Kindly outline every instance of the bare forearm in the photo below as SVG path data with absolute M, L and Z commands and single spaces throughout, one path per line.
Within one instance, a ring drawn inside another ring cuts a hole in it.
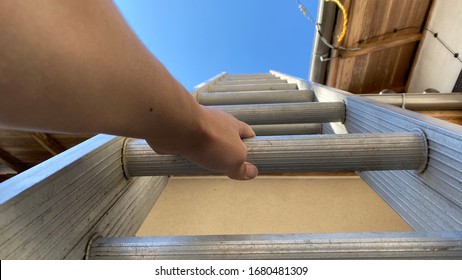
M 254 133 L 250 127 L 224 112 L 201 107 L 183 87 L 143 45 L 125 22 L 113 3 L 107 0 L 29 0 L 16 1 L 0 0 L 0 94 L 3 100 L 0 104 L 0 127 L 15 129 L 78 133 L 106 133 L 146 139 L 156 152 L 181 155 L 207 168 L 220 171 L 235 179 L 250 179 L 257 175 L 257 167 L 245 162 L 247 152 L 241 138 L 253 137 Z
M 0 24 L 2 39 L 0 56 L 2 61 L 0 90 L 3 100 L 9 100 L 1 105 L 1 118 L 2 126 L 21 127 L 29 129 L 68 132 L 102 132 L 143 138 L 147 127 L 151 127 L 155 132 L 160 125 L 164 131 L 172 124 L 197 125 L 191 116 L 197 116 L 198 106 L 186 91 L 146 49 L 138 40 L 110 1 L 2 1 Z M 168 112 L 176 108 L 182 108 L 173 114 Z

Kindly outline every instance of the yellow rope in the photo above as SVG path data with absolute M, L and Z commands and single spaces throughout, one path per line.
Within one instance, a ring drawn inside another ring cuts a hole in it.
M 324 0 L 327 2 L 332 2 L 336 3 L 343 13 L 343 26 L 341 34 L 338 38 L 338 43 L 342 42 L 346 34 L 347 28 L 348 19 L 348 15 L 345 8 L 342 3 L 338 0 Z

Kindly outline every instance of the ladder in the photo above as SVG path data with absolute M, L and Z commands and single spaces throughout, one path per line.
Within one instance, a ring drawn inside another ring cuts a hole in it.
M 413 232 L 307 234 L 133 237 L 168 182 L 170 176 L 214 173 L 177 156 L 155 154 L 143 140 L 104 135 L 98 135 L 47 161 L 0 184 L 0 258 L 5 259 L 296 259 L 371 258 L 462 258 L 462 127 L 370 99 L 317 84 L 308 84 L 302 80 L 274 71 L 267 74 L 230 75 L 223 73 L 199 85 L 193 94 L 200 104 L 219 108 L 250 124 L 258 136 L 244 141 L 249 151 L 248 160 L 258 166 L 261 173 L 328 171 L 355 171 L 413 228 Z

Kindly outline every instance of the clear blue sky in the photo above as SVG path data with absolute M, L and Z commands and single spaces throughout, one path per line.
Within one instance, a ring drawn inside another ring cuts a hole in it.
M 314 34 L 314 28 L 300 11 L 295 0 L 135 0 L 115 0 L 116 3 L 128 22 L 143 42 L 150 50 L 188 90 L 192 90 L 194 86 L 224 71 L 231 73 L 265 73 L 272 69 L 302 78 L 307 79 L 309 70 Z M 312 16 L 317 17 L 317 0 L 301 0 Z

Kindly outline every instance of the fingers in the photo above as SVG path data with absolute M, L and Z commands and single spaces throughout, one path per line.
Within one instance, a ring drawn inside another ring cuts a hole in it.
M 229 178 L 237 180 L 249 180 L 255 178 L 258 174 L 258 170 L 256 166 L 250 163 L 246 162 L 244 162 L 238 169 L 225 172 L 225 173 Z
M 239 132 L 241 139 L 243 139 L 253 137 L 255 136 L 255 133 L 251 127 L 247 124 L 241 121 L 238 121 L 239 128 Z
M 242 139 L 254 137 L 255 133 L 250 126 L 243 122 L 238 120 L 228 113 L 211 108 L 204 108 L 204 118 L 200 133 L 193 134 L 199 137 L 193 141 L 186 139 L 176 139 L 177 141 L 172 144 L 168 141 L 158 142 L 147 139 L 148 143 L 157 154 L 179 154 L 190 161 L 210 170 L 224 172 L 229 178 L 239 180 L 249 180 L 254 178 L 258 175 L 258 170 L 256 166 L 250 163 L 246 162 L 247 154 L 247 148 Z M 192 141 L 194 145 L 190 145 Z
M 258 174 L 258 170 L 256 166 L 250 163 L 246 162 L 244 162 L 238 169 L 230 171 L 225 172 L 225 173 L 229 178 L 239 180 L 249 180 L 255 178 Z M 255 136 L 255 133 L 251 127 L 247 124 L 241 121 L 238 121 L 240 138 L 243 139 L 253 137 Z

